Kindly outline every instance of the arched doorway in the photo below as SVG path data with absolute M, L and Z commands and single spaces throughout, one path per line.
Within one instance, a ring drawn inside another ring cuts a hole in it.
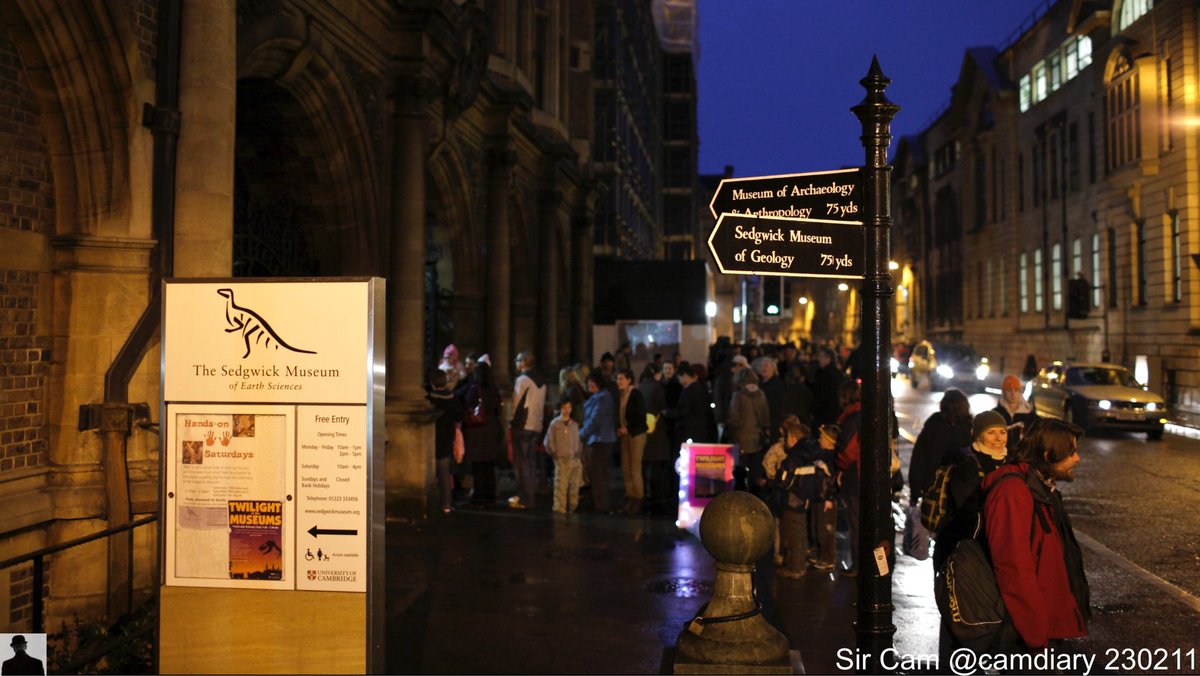
M 323 236 L 322 227 L 327 223 L 332 191 L 329 181 L 321 175 L 328 162 L 319 144 L 314 126 L 293 96 L 272 80 L 256 78 L 239 81 L 237 93 L 233 270 L 235 276 L 312 276 L 340 274 L 340 247 L 335 238 Z

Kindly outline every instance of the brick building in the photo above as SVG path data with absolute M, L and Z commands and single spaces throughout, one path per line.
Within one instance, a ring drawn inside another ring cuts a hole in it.
M 381 2 L 120 0 L 99 3 L 18 0 L 0 3 L 0 313 L 0 559 L 14 557 L 156 512 L 160 495 L 158 297 L 161 277 L 306 277 L 375 275 L 387 278 L 388 513 L 415 520 L 430 513 L 434 486 L 432 426 L 420 385 L 446 343 L 490 353 L 499 383 L 509 383 L 514 354 L 532 348 L 545 374 L 592 354 L 592 252 L 611 253 L 595 227 L 598 195 L 646 202 L 645 219 L 625 241 L 642 257 L 661 256 L 662 51 L 652 13 L 640 3 L 546 0 Z M 594 159 L 601 87 L 593 72 L 598 31 L 636 28 L 638 61 L 623 64 L 622 77 L 648 87 L 624 103 L 640 114 L 638 144 L 617 139 L 640 167 L 620 185 L 630 190 L 599 189 Z M 103 568 L 85 564 L 106 559 L 104 541 L 70 549 L 50 560 L 47 627 L 76 613 L 88 620 L 113 609 Z M 0 607 L 13 631 L 28 630 L 31 583 L 28 565 L 0 570 Z M 134 588 L 152 588 L 157 546 L 154 527 L 134 531 Z M 628 17 L 606 28 L 602 9 L 621 6 Z

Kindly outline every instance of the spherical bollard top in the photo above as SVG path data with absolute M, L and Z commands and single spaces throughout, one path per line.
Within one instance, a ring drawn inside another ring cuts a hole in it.
M 753 564 L 768 552 L 773 544 L 774 519 L 767 505 L 760 499 L 749 493 L 741 491 L 733 491 L 720 494 L 706 505 L 700 521 L 699 534 L 705 549 L 719 562 L 741 565 Z

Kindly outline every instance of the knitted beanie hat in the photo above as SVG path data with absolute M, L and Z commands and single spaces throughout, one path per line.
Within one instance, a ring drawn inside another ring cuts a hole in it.
M 1014 375 L 1006 375 L 1002 382 L 1002 390 L 1015 389 L 1021 390 L 1021 384 L 1018 378 Z
M 1001 414 L 993 410 L 989 410 L 978 414 L 974 417 L 972 424 L 972 440 L 979 440 L 985 430 L 995 427 L 1006 427 L 1005 420 Z

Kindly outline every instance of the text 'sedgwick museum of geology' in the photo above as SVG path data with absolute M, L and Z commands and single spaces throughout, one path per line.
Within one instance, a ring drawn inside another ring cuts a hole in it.
M 707 241 L 722 273 L 845 278 L 862 278 L 865 241 L 860 212 L 861 194 L 859 169 L 848 169 L 825 172 L 721 180 L 709 209 L 718 220 Z
M 165 447 L 168 451 L 164 516 L 166 585 L 186 586 L 366 592 L 367 579 L 368 465 L 371 453 L 369 360 L 371 281 L 246 283 L 235 280 L 213 283 L 167 283 L 165 296 L 164 353 Z

